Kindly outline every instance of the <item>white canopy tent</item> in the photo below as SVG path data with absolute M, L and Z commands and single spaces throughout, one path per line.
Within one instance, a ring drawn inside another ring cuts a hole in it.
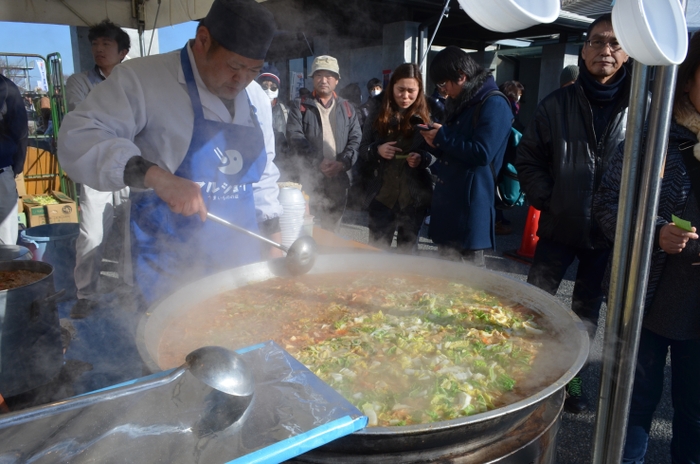
M 123 27 L 133 28 L 143 31 L 200 19 L 209 11 L 213 0 L 0 0 L 0 21 L 55 24 L 75 26 L 91 26 L 105 19 L 109 19 Z

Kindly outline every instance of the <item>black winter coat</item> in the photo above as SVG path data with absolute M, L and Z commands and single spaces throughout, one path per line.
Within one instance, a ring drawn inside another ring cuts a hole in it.
M 0 168 L 11 166 L 16 176 L 22 172 L 25 160 L 28 141 L 28 129 L 27 114 L 23 99 L 17 86 L 9 79 L 4 76 L 0 75 Z
M 556 90 L 542 100 L 531 123 L 527 127 L 518 146 L 515 165 L 522 188 L 532 206 L 541 211 L 537 235 L 561 244 L 588 249 L 610 247 L 590 215 L 592 200 L 610 159 L 625 136 L 629 90 L 629 77 L 622 94 L 617 102 L 604 133 L 600 137 L 600 143 L 596 142 L 591 105 L 582 88 L 580 78 L 572 85 Z
M 374 127 L 374 123 L 378 116 L 378 111 L 369 116 L 364 127 L 358 162 L 362 167 L 360 174 L 364 188 L 364 197 L 361 206 L 366 209 L 381 189 L 383 184 L 384 170 L 389 163 L 394 162 L 381 157 L 378 152 L 378 147 L 387 142 L 397 140 L 382 137 Z M 403 143 L 403 155 L 413 152 L 421 154 L 421 163 L 417 168 L 411 168 L 405 161 L 401 175 L 406 177 L 413 206 L 417 209 L 427 208 L 430 204 L 433 188 L 431 175 L 428 168 L 433 160 L 432 155 L 427 151 L 429 147 L 418 130 L 414 130 L 412 139 Z

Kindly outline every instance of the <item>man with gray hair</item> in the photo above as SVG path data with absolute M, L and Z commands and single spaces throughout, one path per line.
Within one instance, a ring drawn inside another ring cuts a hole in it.
M 300 181 L 310 196 L 310 210 L 322 227 L 331 230 L 337 229 L 345 209 L 350 181 L 349 172 L 356 161 L 362 134 L 360 124 L 353 105 L 346 100 L 336 95 L 335 89 L 341 76 L 337 60 L 333 56 L 322 55 L 313 60 L 311 75 L 314 85 L 314 90 L 311 97 L 296 99 L 291 106 L 287 127 L 288 140 L 292 157 L 296 165 L 296 180 Z
M 515 165 L 522 188 L 532 206 L 541 211 L 537 234 L 539 238 L 527 282 L 552 294 L 556 293 L 568 268 L 577 257 L 579 262 L 572 297 L 572 309 L 587 325 L 590 337 L 594 338 L 604 294 L 602 282 L 611 247 L 591 213 L 592 200 L 610 160 L 620 142 L 624 140 L 631 78 L 624 65 L 629 58 L 616 38 L 610 14 L 597 18 L 590 26 L 581 55 L 582 62 L 574 84 L 557 89 L 540 102 L 534 118 L 525 131 L 517 149 Z M 583 392 L 581 376 L 577 375 L 568 385 L 565 407 L 570 413 L 580 413 L 588 408 L 588 402 Z
M 261 233 L 279 241 L 279 217 L 283 211 L 278 199 L 278 170 L 273 162 L 275 153 L 270 100 L 254 80 L 260 73 L 277 27 L 271 12 L 254 0 L 214 0 L 210 11 L 198 26 L 195 37 L 179 51 L 131 60 L 115 67 L 109 78 L 93 89 L 79 106 L 65 117 L 60 131 L 58 153 L 61 164 L 71 178 L 101 191 L 113 191 L 131 186 L 131 244 L 134 278 L 147 305 L 174 291 L 184 283 L 218 271 L 262 260 L 269 251 L 261 249 L 261 242 L 206 219 L 209 212 L 249 230 Z

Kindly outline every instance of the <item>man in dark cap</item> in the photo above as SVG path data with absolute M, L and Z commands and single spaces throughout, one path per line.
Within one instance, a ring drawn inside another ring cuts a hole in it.
M 288 149 L 288 145 L 286 137 L 286 127 L 289 111 L 279 98 L 281 82 L 277 68 L 273 65 L 267 65 L 263 68 L 261 73 L 256 79 L 270 100 L 272 111 L 272 122 L 275 139 L 276 156 L 275 162 L 280 171 L 280 180 L 288 180 L 289 175 L 288 161 L 286 157 Z
M 131 187 L 131 234 L 134 277 L 146 302 L 150 303 L 174 290 L 182 281 L 264 259 L 259 242 L 205 219 L 208 211 L 247 229 L 279 239 L 279 217 L 283 211 L 277 199 L 279 172 L 273 162 L 275 154 L 270 100 L 258 84 L 252 82 L 260 73 L 276 28 L 272 14 L 262 5 L 252 0 L 215 0 L 208 14 L 200 23 L 195 37 L 180 51 L 131 60 L 116 67 L 108 79 L 94 88 L 78 108 L 66 115 L 61 128 L 58 153 L 62 166 L 73 179 L 100 191 L 115 191 L 127 186 Z
M 571 85 L 575 83 L 578 77 L 579 73 L 579 67 L 576 65 L 568 65 L 561 70 L 560 77 L 560 87 L 565 87 Z
M 366 85 L 368 93 L 368 99 L 360 106 L 358 115 L 361 119 L 361 126 L 363 126 L 365 121 L 378 109 L 381 103 L 383 88 L 380 80 L 376 78 L 371 78 Z

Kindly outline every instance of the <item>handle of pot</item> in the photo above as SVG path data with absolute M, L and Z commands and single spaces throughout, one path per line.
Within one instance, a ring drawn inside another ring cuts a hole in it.
M 21 245 L 24 246 L 29 249 L 32 255 L 32 259 L 35 260 L 34 256 L 36 251 L 40 248 L 37 242 L 28 238 L 22 235 L 21 240 Z
M 48 311 L 52 310 L 57 300 L 62 297 L 65 293 L 65 289 L 62 289 L 57 292 L 44 298 L 39 298 L 33 301 L 30 310 L 30 322 L 34 323 L 38 321 L 43 320 L 43 315 Z

